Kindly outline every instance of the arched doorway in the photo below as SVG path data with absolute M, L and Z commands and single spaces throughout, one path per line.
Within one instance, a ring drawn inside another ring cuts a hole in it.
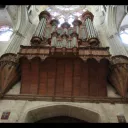
M 34 123 L 89 123 L 83 120 L 78 119 L 73 117 L 65 116 L 59 116 L 55 117 L 52 117 L 40 120 Z
M 85 122 L 91 123 L 89 122 L 93 123 L 100 122 L 100 115 L 97 113 L 91 110 L 81 107 L 74 105 L 48 105 L 50 106 L 41 107 L 29 110 L 26 115 L 25 120 L 24 118 L 24 122 L 36 123 L 51 122 L 61 122 L 65 123 L 70 122 L 82 122 L 87 123 Z

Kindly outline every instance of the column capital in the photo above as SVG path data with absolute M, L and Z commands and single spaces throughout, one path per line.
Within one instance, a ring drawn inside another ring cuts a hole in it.
M 71 23 L 75 26 L 80 26 L 82 23 L 80 20 L 76 19 Z
M 49 20 L 51 17 L 50 13 L 46 11 L 42 11 L 39 15 L 39 20 L 42 20 L 40 19 L 45 18 L 47 20 Z
M 82 14 L 82 20 L 85 20 L 86 18 L 90 18 L 92 22 L 94 17 L 94 16 L 91 12 L 87 10 L 87 11 Z
M 56 19 L 54 19 L 50 21 L 50 23 L 53 27 L 55 25 L 56 27 L 59 23 L 60 22 Z

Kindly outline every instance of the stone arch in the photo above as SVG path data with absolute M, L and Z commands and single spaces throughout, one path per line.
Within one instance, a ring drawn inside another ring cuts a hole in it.
M 77 105 L 63 104 L 53 104 L 51 105 L 43 106 L 30 109 L 25 112 L 26 113 L 24 117 L 23 122 L 28 123 L 28 122 L 33 123 L 42 119 L 46 119 L 51 117 L 64 116 L 73 117 L 87 122 L 94 123 L 100 122 L 100 115 L 96 112 L 87 108 L 82 107 Z

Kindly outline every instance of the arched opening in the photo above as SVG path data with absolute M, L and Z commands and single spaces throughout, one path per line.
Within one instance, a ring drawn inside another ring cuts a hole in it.
M 65 116 L 58 116 L 56 117 L 52 117 L 40 120 L 34 123 L 89 123 L 87 122 L 73 117 Z
M 86 122 L 91 123 L 89 122 L 93 123 L 100 122 L 100 115 L 97 113 L 91 110 L 83 108 L 84 107 L 81 107 L 73 105 L 49 105 L 51 106 L 46 106 L 33 109 L 29 110 L 26 115 L 24 122 L 37 123 L 50 122 L 48 123 L 53 122 L 65 122 L 63 123 L 70 122 L 84 122 L 84 123 Z

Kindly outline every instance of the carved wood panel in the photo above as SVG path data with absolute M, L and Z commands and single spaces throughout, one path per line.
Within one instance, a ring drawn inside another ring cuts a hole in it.
M 89 59 L 88 62 L 89 68 L 88 66 L 89 70 L 88 68 L 89 72 L 88 71 L 89 75 L 88 73 L 89 78 L 88 80 L 89 84 L 88 82 L 89 86 L 89 95 L 92 96 L 98 96 L 98 67 L 99 65 L 97 61 L 93 59 Z
M 47 61 L 47 95 L 49 96 L 53 96 L 54 94 L 55 82 L 56 68 L 56 60 L 54 59 L 49 58 Z
M 64 96 L 71 96 L 72 94 L 71 95 L 72 91 L 72 79 L 73 71 L 72 60 L 66 59 L 65 62 L 65 67 L 64 80 Z
M 40 68 L 39 81 L 39 90 L 38 91 L 39 95 L 43 95 L 43 96 L 47 95 L 47 61 L 42 62 L 40 64 Z
M 58 58 L 48 58 L 43 62 L 41 62 L 39 58 L 36 58 L 30 61 L 23 59 L 22 62 L 22 84 L 21 93 L 28 94 L 36 94 L 46 96 L 62 96 L 67 97 L 76 96 L 107 96 L 107 87 L 106 89 L 107 83 L 107 79 L 108 63 L 104 61 L 100 63 L 93 59 L 89 59 L 89 60 L 85 62 L 78 58 L 64 58 L 66 59 Z
M 64 82 L 64 75 L 65 65 L 64 60 L 60 59 L 57 60 L 57 64 L 56 77 L 56 84 L 55 95 L 58 96 L 63 96 L 63 92 Z
M 21 93 L 25 94 L 29 94 L 30 92 L 31 77 L 31 67 L 30 62 L 26 59 L 22 59 L 21 66 L 22 64 L 21 69 L 21 85 L 22 83 L 21 89 Z
M 38 90 L 39 80 L 39 68 L 40 64 L 39 66 L 40 62 L 40 59 L 39 58 L 35 58 L 31 60 L 31 80 L 30 84 L 31 82 L 30 87 L 30 94 L 37 94 Z M 29 75 L 29 77 L 30 77 L 30 76 Z
M 73 95 L 75 96 L 79 96 L 80 95 L 80 91 L 81 79 L 81 61 L 79 59 L 75 59 L 77 60 L 74 60 L 74 64 L 73 69 L 74 67 L 73 76 Z
M 106 96 L 107 94 L 107 77 L 109 66 L 108 68 L 109 64 L 107 63 L 110 63 L 106 60 L 101 60 L 101 62 L 99 64 L 99 74 L 98 72 L 99 79 L 99 83 L 100 81 L 99 86 L 98 95 L 101 96 Z
M 88 63 L 86 63 L 82 62 L 81 69 L 81 83 L 80 87 L 81 85 L 80 90 L 80 96 L 88 96 L 89 94 L 88 81 L 89 77 L 88 76 L 88 70 L 89 72 L 88 67 L 89 66 Z

